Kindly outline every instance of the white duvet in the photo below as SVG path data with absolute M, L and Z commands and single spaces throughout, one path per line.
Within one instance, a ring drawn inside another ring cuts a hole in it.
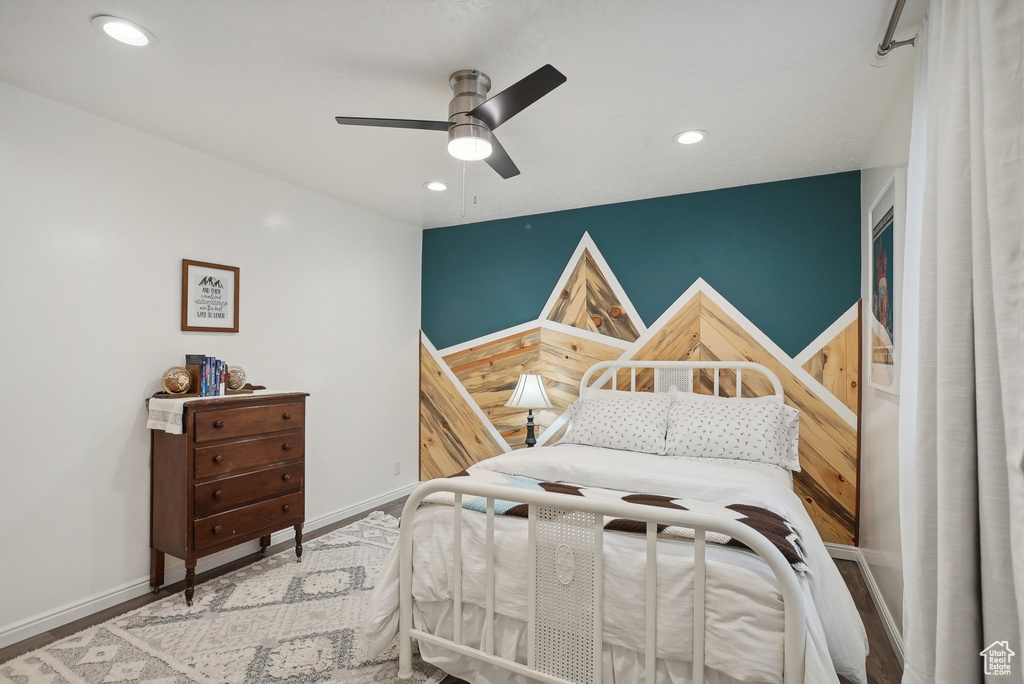
M 472 467 L 545 480 L 730 504 L 739 503 L 761 506 L 785 516 L 801 534 L 812 576 L 804 579 L 807 638 L 805 677 L 806 684 L 838 683 L 837 672 L 854 682 L 865 684 L 866 634 L 850 593 L 792 487 L 789 473 L 774 466 L 744 462 L 674 458 L 576 445 L 561 445 L 514 452 L 489 459 Z M 770 569 L 752 552 L 732 547 L 707 546 L 706 671 L 708 684 L 743 682 L 781 682 L 783 643 L 783 608 L 781 595 Z M 604 682 L 630 684 L 644 681 L 645 601 L 645 539 L 641 536 L 605 533 Z M 664 540 L 658 544 L 657 681 L 663 684 L 686 684 L 691 681 L 692 543 Z M 452 508 L 445 506 L 425 506 L 415 516 L 413 589 L 415 626 L 450 638 L 452 630 Z M 520 518 L 498 516 L 495 520 L 495 653 L 525 663 L 527 600 L 527 523 Z M 464 641 L 479 647 L 484 612 L 484 515 L 464 510 L 463 523 Z M 399 571 L 396 547 L 378 578 L 364 629 L 368 655 L 375 655 L 388 646 L 397 632 Z M 526 679 L 429 645 L 420 645 L 424 659 L 459 677 L 481 684 L 527 683 Z

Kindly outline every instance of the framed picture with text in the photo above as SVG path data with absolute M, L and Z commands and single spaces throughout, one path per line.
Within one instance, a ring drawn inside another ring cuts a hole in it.
M 239 268 L 235 267 L 198 261 L 182 259 L 182 287 L 181 330 L 186 331 L 221 332 L 239 332 Z

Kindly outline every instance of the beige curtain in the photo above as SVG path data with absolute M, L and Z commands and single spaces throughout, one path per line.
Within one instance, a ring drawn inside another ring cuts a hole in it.
M 1024 44 L 1024 0 L 932 0 L 928 19 L 927 64 L 926 152 L 919 253 L 920 277 L 916 443 L 912 482 L 902 484 L 913 495 L 911 520 L 904 520 L 910 538 L 908 567 L 913 569 L 905 600 L 905 684 L 969 684 L 985 680 L 980 650 L 995 641 L 1007 641 L 1014 652 L 1011 674 L 991 681 L 1024 682 L 1024 646 L 1021 642 L 1024 595 L 1024 253 L 1024 227 L 1022 155 Z

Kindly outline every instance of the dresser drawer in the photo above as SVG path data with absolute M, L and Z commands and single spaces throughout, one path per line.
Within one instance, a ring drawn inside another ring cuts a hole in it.
M 194 534 L 195 548 L 199 550 L 224 543 L 260 531 L 272 528 L 279 529 L 292 521 L 298 522 L 302 520 L 304 513 L 303 493 L 295 493 L 240 508 L 194 521 Z
M 300 403 L 264 405 L 195 412 L 195 442 L 201 442 L 302 428 L 304 424 L 304 405 Z
M 196 518 L 222 511 L 226 511 L 251 502 L 300 491 L 303 485 L 303 463 L 300 461 L 255 472 L 217 479 L 195 486 L 193 501 Z
M 257 470 L 275 464 L 302 459 L 304 452 L 304 432 L 295 432 L 275 436 L 234 442 L 220 445 L 195 448 L 194 473 L 196 479 L 201 479 Z

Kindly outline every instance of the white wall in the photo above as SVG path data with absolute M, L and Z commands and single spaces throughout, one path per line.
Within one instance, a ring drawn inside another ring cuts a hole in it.
M 43 616 L 92 596 L 94 608 L 146 589 L 139 581 L 148 576 L 149 442 L 143 400 L 158 389 L 159 374 L 189 353 L 206 353 L 245 366 L 252 381 L 276 389 L 308 391 L 307 444 L 307 522 L 409 485 L 417 479 L 418 351 L 421 231 L 46 99 L 0 82 L 0 435 L 2 442 L 0 485 L 0 646 L 52 626 Z M 240 331 L 237 335 L 180 332 L 180 270 L 182 257 L 240 266 Z M 170 564 L 168 582 L 182 574 Z
M 870 330 L 866 323 L 863 327 L 862 351 L 861 471 L 860 476 L 860 526 L 859 545 L 871 572 L 897 628 L 901 629 L 903 584 L 900 527 L 899 496 L 898 425 L 899 397 L 868 385 Z M 882 167 L 862 171 L 862 217 L 865 235 L 862 250 L 862 280 L 865 321 L 870 314 L 871 293 L 868 287 L 869 262 L 867 248 L 870 232 L 868 217 L 871 204 L 893 176 L 896 167 Z M 897 255 L 902 254 L 905 223 L 894 222 L 894 248 Z M 901 292 L 902 271 L 898 258 L 894 265 L 894 292 Z M 897 356 L 899 341 L 898 334 L 901 314 L 896 306 Z
M 861 468 L 860 475 L 859 546 L 867 563 L 867 567 L 891 620 L 891 625 L 898 634 L 902 633 L 903 568 L 900 542 L 898 431 L 899 397 L 868 385 L 869 364 L 869 325 L 863 327 L 862 351 Z M 897 170 L 905 167 L 908 160 L 913 94 L 913 63 L 902 66 L 907 74 L 907 83 L 893 102 L 889 103 L 889 112 L 867 157 L 870 167 L 862 170 L 861 184 L 862 244 L 862 297 L 865 320 L 870 316 L 871 292 L 869 284 L 870 262 L 867 254 L 870 235 L 869 213 L 871 205 Z M 894 292 L 902 293 L 902 269 L 900 258 L 903 252 L 905 221 L 897 206 L 894 228 L 894 247 L 897 257 L 894 263 Z M 896 305 L 897 356 L 899 352 L 899 326 L 903 312 Z M 902 58 L 912 60 L 913 50 L 904 47 Z M 905 206 L 905 196 L 900 198 L 898 186 L 897 203 Z

